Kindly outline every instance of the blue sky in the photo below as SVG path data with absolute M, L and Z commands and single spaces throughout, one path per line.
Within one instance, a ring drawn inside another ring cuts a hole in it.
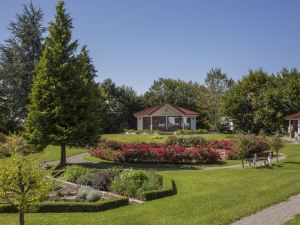
M 268 72 L 278 72 L 284 67 L 290 68 L 295 67 L 300 69 L 300 1 L 296 0 L 141 0 L 67 0 L 65 5 L 73 18 L 74 31 L 72 36 L 79 40 L 80 44 L 86 44 L 89 49 L 98 73 L 98 82 L 109 77 L 118 84 L 124 84 L 132 87 L 139 93 L 145 92 L 155 80 L 161 77 L 179 78 L 187 81 L 191 80 L 203 83 L 207 72 L 214 67 L 219 67 L 231 77 L 236 80 L 247 74 L 249 69 L 256 69 L 261 67 Z M 22 4 L 29 1 L 21 0 L 1 0 L 0 15 L 0 42 L 7 38 L 8 34 L 6 27 L 10 21 L 14 19 L 14 15 L 22 9 Z M 33 0 L 34 5 L 39 5 L 43 10 L 45 15 L 45 25 L 54 18 L 56 0 Z

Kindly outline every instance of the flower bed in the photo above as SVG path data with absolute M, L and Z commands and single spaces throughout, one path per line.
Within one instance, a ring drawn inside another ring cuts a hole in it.
M 212 163 L 218 161 L 220 158 L 220 153 L 216 148 L 208 146 L 197 146 L 193 147 L 175 146 L 163 144 L 153 143 L 123 143 L 112 141 L 102 140 L 97 148 L 91 149 L 90 152 L 93 156 L 103 159 L 108 160 L 120 162 L 157 162 L 180 163 Z

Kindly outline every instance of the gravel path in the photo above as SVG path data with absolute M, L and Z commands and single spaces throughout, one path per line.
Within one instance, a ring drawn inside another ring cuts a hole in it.
M 298 214 L 300 213 L 300 194 L 299 194 L 289 198 L 288 200 L 275 205 L 265 209 L 259 212 L 247 217 L 242 218 L 242 219 L 231 224 L 232 225 L 281 225 L 292 219 Z

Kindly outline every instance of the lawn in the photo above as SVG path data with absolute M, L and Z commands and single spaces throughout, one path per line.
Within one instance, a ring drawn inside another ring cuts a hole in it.
M 164 225 L 186 225 L 199 224 L 203 225 L 224 224 L 228 224 L 234 220 L 253 213 L 266 207 L 284 200 L 290 196 L 295 194 L 300 193 L 300 178 L 299 174 L 300 168 L 300 145 L 287 145 L 283 152 L 288 156 L 285 160 L 281 161 L 279 167 L 255 169 L 251 168 L 243 169 L 228 169 L 201 171 L 197 170 L 181 171 L 165 171 L 161 173 L 164 177 L 175 180 L 178 192 L 177 195 L 136 205 L 122 207 L 117 209 L 96 213 L 63 213 L 31 214 L 26 217 L 27 224 L 36 225 L 42 224 L 47 225 L 82 225 L 89 224 L 100 225 L 105 224 L 118 225 L 125 224 L 132 225 L 147 224 L 155 225 L 159 224 Z M 17 224 L 18 218 L 17 214 L 2 214 L 0 217 L 0 224 L 13 225 Z
M 297 216 L 296 217 L 296 218 L 292 220 L 291 220 L 284 225 L 299 225 L 300 223 L 300 215 L 299 215 Z
M 32 157 L 33 160 L 37 160 L 39 162 L 47 161 L 48 162 L 52 161 L 56 161 L 60 159 L 60 147 L 58 146 L 54 146 L 50 145 L 46 147 L 44 151 L 36 153 L 31 154 L 30 157 Z M 67 155 L 67 157 L 82 153 L 87 152 L 87 149 L 78 147 L 67 147 L 66 153 Z M 1 158 L 0 159 L 0 164 L 4 163 L 5 161 L 5 159 Z
M 102 135 L 102 137 L 112 140 L 124 142 L 159 142 L 161 143 L 167 140 L 167 138 L 171 135 L 152 135 L 134 134 L 104 134 L 106 135 Z M 177 137 L 184 136 L 184 137 L 193 136 L 200 136 L 205 138 L 209 140 L 227 140 L 232 139 L 233 136 L 229 134 L 197 134 L 195 135 L 177 135 Z

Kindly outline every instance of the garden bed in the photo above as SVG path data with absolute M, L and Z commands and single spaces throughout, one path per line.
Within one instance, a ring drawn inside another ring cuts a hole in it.
M 74 189 L 77 189 L 77 193 L 83 192 L 89 192 L 94 190 L 100 192 L 102 198 L 109 198 L 128 197 L 130 203 L 141 203 L 141 202 L 176 194 L 176 189 L 174 181 L 168 180 L 164 180 L 162 176 L 152 171 L 136 170 L 128 169 L 124 170 L 116 169 L 92 169 L 74 165 L 68 167 L 62 171 L 59 172 L 56 181 L 63 183 L 65 186 L 69 186 Z

